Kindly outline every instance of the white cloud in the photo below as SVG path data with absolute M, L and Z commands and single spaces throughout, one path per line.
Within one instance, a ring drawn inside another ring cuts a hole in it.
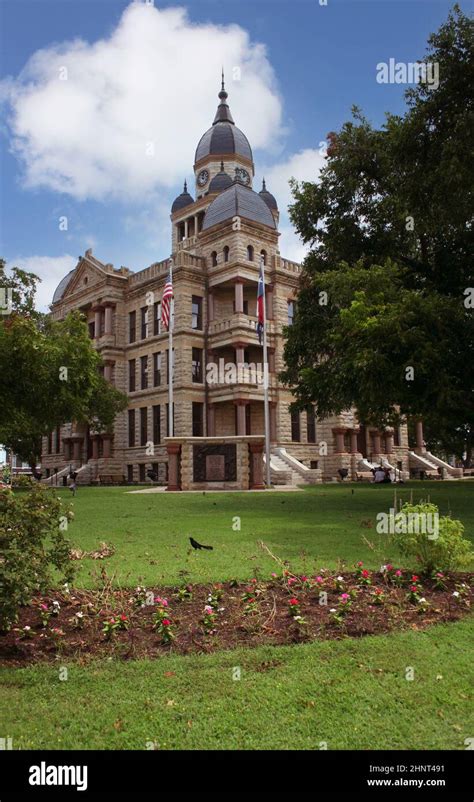
M 136 1 L 126 8 L 117 26 L 108 37 L 91 43 L 79 39 L 49 46 L 35 53 L 17 78 L 10 77 L 3 82 L 0 94 L 6 104 L 12 151 L 22 163 L 24 186 L 67 193 L 77 199 L 106 199 L 112 196 L 128 201 L 142 198 L 148 193 L 173 186 L 192 171 L 193 150 L 204 131 L 211 125 L 219 88 L 221 64 L 226 68 L 226 81 L 233 116 L 254 147 L 276 152 L 280 146 L 282 105 L 264 45 L 251 42 L 248 33 L 237 25 L 193 24 L 183 8 L 160 9 Z M 235 80 L 235 69 L 240 69 L 240 80 Z
M 276 198 L 280 212 L 280 233 L 279 246 L 282 256 L 297 262 L 301 262 L 308 251 L 308 247 L 303 244 L 294 230 L 288 216 L 288 207 L 293 201 L 289 182 L 290 178 L 294 178 L 298 181 L 317 181 L 320 171 L 326 162 L 325 158 L 318 149 L 305 149 L 290 156 L 284 161 L 262 170 L 261 174 L 265 176 L 267 188 Z
M 41 283 L 38 284 L 35 305 L 39 311 L 48 311 L 48 307 L 51 302 L 55 289 L 63 277 L 77 265 L 78 258 L 68 254 L 55 257 L 35 255 L 27 257 L 17 256 L 8 260 L 8 268 L 14 267 L 18 267 L 28 272 L 34 273 L 41 278 Z

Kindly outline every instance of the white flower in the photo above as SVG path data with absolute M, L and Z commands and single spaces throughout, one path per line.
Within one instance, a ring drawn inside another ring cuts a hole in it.
M 84 613 L 80 611 L 76 613 L 76 617 L 80 619 L 83 618 Z
M 336 613 L 336 609 L 334 608 L 332 608 L 328 611 L 331 613 Z
M 387 568 L 387 566 L 386 565 L 382 565 L 380 568 L 380 572 L 382 573 L 386 572 Z
M 426 603 L 426 599 L 422 597 L 423 598 L 421 598 L 417 601 L 420 603 Z
M 343 583 L 344 579 L 342 576 L 338 576 L 337 579 L 337 581 L 342 581 Z
M 32 628 L 31 627 L 27 625 L 23 627 L 24 631 L 28 631 Z
M 461 594 L 457 591 L 454 591 L 452 595 L 455 597 L 459 597 L 460 595 Z

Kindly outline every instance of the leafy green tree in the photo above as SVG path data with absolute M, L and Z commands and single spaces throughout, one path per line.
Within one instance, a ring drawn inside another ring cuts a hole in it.
M 100 372 L 102 360 L 91 342 L 85 321 L 79 313 L 72 313 L 60 322 L 34 310 L 34 297 L 38 278 L 32 274 L 16 269 L 7 277 L 4 262 L 0 266 L 0 286 L 13 286 L 13 306 L 11 314 L 0 316 L 0 363 L 1 393 L 0 442 L 34 466 L 41 454 L 41 437 L 60 425 L 70 421 L 89 424 L 94 431 L 111 430 L 116 414 L 127 406 L 127 398 L 109 383 Z
M 354 107 L 352 120 L 330 134 L 327 161 L 318 183 L 292 181 L 294 201 L 289 213 L 298 233 L 311 250 L 304 262 L 294 326 L 287 329 L 285 381 L 295 386 L 295 405 L 301 408 L 312 402 L 322 418 L 354 405 L 363 421 L 380 425 L 393 423 L 409 415 L 423 417 L 429 438 L 436 432 L 458 455 L 471 450 L 474 436 L 474 318 L 472 298 L 472 176 L 468 158 L 474 148 L 474 69 L 472 25 L 456 5 L 443 26 L 429 38 L 429 51 L 423 61 L 439 65 L 439 85 L 418 84 L 406 92 L 407 109 L 403 116 L 389 115 L 379 131 Z

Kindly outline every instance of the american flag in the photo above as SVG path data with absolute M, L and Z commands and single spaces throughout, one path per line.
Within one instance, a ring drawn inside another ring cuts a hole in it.
M 173 291 L 172 276 L 171 269 L 164 287 L 162 299 L 161 312 L 161 319 L 163 326 L 167 329 L 169 329 L 170 317 L 171 301 L 173 297 Z
M 264 285 L 263 264 L 260 264 L 260 270 L 258 283 L 257 300 L 257 316 L 258 320 L 257 325 L 257 332 L 260 345 L 262 341 L 262 336 L 264 328 L 265 319 L 264 310 Z

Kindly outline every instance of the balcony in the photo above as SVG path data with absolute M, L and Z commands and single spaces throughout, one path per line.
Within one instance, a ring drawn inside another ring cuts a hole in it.
M 251 338 L 251 342 L 258 342 L 257 331 L 257 318 L 253 316 L 249 316 L 242 313 L 237 313 L 225 319 L 215 320 L 209 323 L 209 335 L 212 339 L 212 346 L 217 347 L 222 339 L 224 345 L 227 342 L 231 343 L 237 337 Z M 267 322 L 267 334 L 275 334 L 275 323 L 272 319 Z

